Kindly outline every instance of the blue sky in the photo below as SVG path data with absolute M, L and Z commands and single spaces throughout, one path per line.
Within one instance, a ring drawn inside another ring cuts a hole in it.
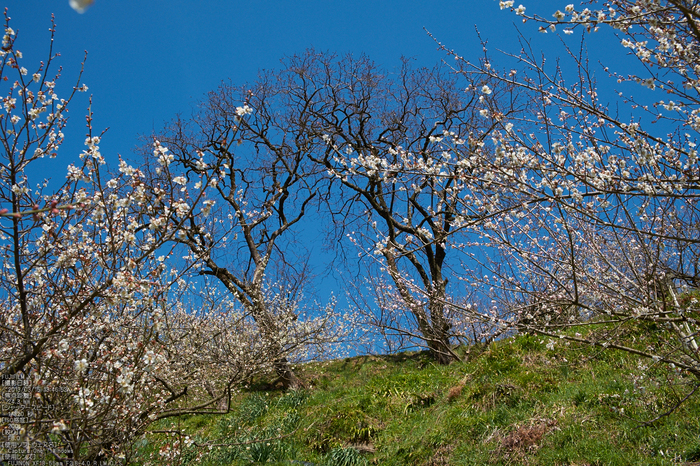
M 94 127 L 97 132 L 110 127 L 101 144 L 102 152 L 108 159 L 120 154 L 129 159 L 139 134 L 149 134 L 178 113 L 188 114 L 207 91 L 212 90 L 224 79 L 240 84 L 254 80 L 259 69 L 277 68 L 281 57 L 313 47 L 322 51 L 364 53 L 387 69 L 397 66 L 401 56 L 415 57 L 417 65 L 432 66 L 444 57 L 423 28 L 433 33 L 440 41 L 464 55 L 476 57 L 480 50 L 475 31 L 475 24 L 492 47 L 517 51 L 515 24 L 520 18 L 508 11 L 501 11 L 495 0 L 433 2 L 416 0 L 388 1 L 287 1 L 245 2 L 226 0 L 177 0 L 121 1 L 99 0 L 82 15 L 69 8 L 68 0 L 12 0 L 7 4 L 13 27 L 19 34 L 18 48 L 24 52 L 27 69 L 47 56 L 51 13 L 55 14 L 57 29 L 54 50 L 63 54 L 58 63 L 64 68 L 63 85 L 69 85 L 76 75 L 85 50 L 89 52 L 83 80 L 93 98 Z M 73 105 L 71 122 L 61 161 L 64 166 L 81 151 L 84 132 L 84 114 L 88 104 L 86 96 Z M 527 35 L 536 37 L 535 27 L 528 24 L 524 29 Z M 538 2 L 562 8 L 566 2 Z

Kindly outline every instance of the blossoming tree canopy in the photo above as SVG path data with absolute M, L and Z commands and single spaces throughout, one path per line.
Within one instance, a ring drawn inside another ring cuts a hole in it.
M 56 156 L 64 138 L 68 109 L 87 88 L 78 78 L 65 99 L 57 91 L 58 70 L 53 70 L 55 55 L 31 71 L 23 65 L 23 56 L 16 43 L 16 35 L 6 15 L 0 76 L 6 90 L 2 101 L 0 171 L 0 262 L 4 271 L 0 278 L 0 388 L 21 386 L 29 405 L 13 404 L 13 400 L 2 396 L 2 413 L 9 413 L 8 440 L 25 454 L 49 438 L 61 448 L 41 450 L 51 460 L 94 460 L 128 456 L 131 444 L 157 419 L 188 413 L 229 411 L 232 391 L 252 375 L 271 369 L 280 356 L 279 348 L 300 350 L 310 339 L 309 327 L 285 326 L 284 341 L 273 348 L 268 341 L 260 340 L 240 306 L 188 275 L 189 269 L 171 261 L 173 240 L 193 234 L 186 222 L 191 217 L 206 218 L 212 207 L 207 190 L 217 187 L 215 178 L 200 165 L 198 174 L 176 175 L 169 171 L 174 155 L 157 140 L 148 149 L 159 181 L 147 184 L 147 171 L 121 160 L 111 173 L 101 150 L 102 137 L 92 133 L 92 114 L 87 114 L 88 132 L 83 150 L 56 186 L 34 178 L 42 161 Z M 295 313 L 296 302 L 281 300 L 272 289 L 262 297 L 288 314 Z M 242 104 L 236 108 L 237 119 L 251 113 L 251 107 Z
M 481 238 L 475 245 L 494 254 L 485 257 L 465 248 L 464 255 L 487 272 L 480 283 L 493 291 L 504 312 L 510 312 L 522 328 L 554 335 L 567 326 L 596 321 L 621 324 L 590 338 L 591 343 L 632 351 L 700 375 L 700 357 L 698 353 L 698 306 L 694 294 L 700 283 L 699 270 L 697 189 L 700 175 L 697 158 L 699 37 L 697 8 L 683 1 L 653 2 L 612 1 L 580 8 L 570 5 L 549 15 L 529 14 L 524 6 L 515 7 L 513 2 L 500 2 L 500 8 L 509 8 L 527 22 L 537 22 L 540 32 L 550 34 L 562 28 L 566 36 L 577 30 L 592 32 L 608 26 L 621 33 L 620 46 L 642 65 L 634 70 L 614 69 L 614 64 L 591 65 L 584 53 L 570 49 L 552 68 L 526 46 L 520 54 L 507 57 L 517 65 L 499 71 L 497 58 L 487 52 L 480 61 L 468 61 L 455 54 L 462 75 L 482 90 L 480 115 L 495 125 L 474 153 L 477 161 L 476 179 L 500 193 L 473 191 L 473 196 L 463 198 L 465 213 L 477 202 L 490 202 L 490 212 L 501 212 L 475 227 Z M 513 120 L 502 111 L 504 104 L 488 92 L 495 81 L 512 87 L 531 97 L 528 112 Z M 635 327 L 650 322 L 657 322 L 662 344 L 655 348 L 632 345 L 627 339 Z M 602 80 L 595 80 L 596 70 L 609 76 L 612 86 L 621 86 L 619 107 L 609 109 L 599 96 Z M 644 90 L 630 96 L 628 83 L 641 85 Z
M 324 307 L 320 318 L 300 319 L 296 306 L 278 306 L 282 302 L 272 290 L 295 296 L 306 283 L 305 272 L 310 252 L 295 236 L 309 209 L 319 202 L 319 192 L 324 181 L 319 170 L 297 144 L 291 145 L 277 140 L 278 136 L 294 129 L 278 127 L 267 119 L 270 110 L 264 100 L 258 99 L 258 89 L 243 90 L 226 84 L 209 94 L 192 119 L 178 118 L 155 137 L 172 147 L 174 162 L 165 169 L 157 166 L 151 169 L 152 183 L 171 183 L 172 191 L 188 184 L 187 180 L 194 174 L 206 179 L 211 189 L 200 211 L 185 211 L 180 218 L 188 224 L 173 240 L 189 251 L 188 258 L 201 274 L 217 279 L 252 319 L 251 324 L 259 330 L 260 338 L 267 342 L 271 352 L 277 353 L 275 368 L 284 386 L 303 386 L 293 371 L 290 360 L 307 358 L 303 353 L 315 345 L 297 345 L 303 334 L 309 343 L 324 340 L 321 336 L 332 320 Z M 293 262 L 292 257 L 307 258 Z

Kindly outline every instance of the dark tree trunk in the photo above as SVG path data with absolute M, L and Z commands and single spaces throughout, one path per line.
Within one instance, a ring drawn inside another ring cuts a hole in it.
M 284 389 L 299 389 L 306 388 L 306 384 L 296 375 L 286 358 L 282 358 L 274 363 L 274 368 L 278 376 L 278 381 L 281 382 Z

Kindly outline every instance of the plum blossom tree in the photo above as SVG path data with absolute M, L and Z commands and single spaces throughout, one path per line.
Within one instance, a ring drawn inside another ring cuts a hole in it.
M 395 341 L 402 340 L 409 346 L 427 347 L 439 362 L 448 363 L 457 358 L 452 349 L 455 337 L 465 337 L 463 329 L 458 327 L 448 287 L 449 279 L 460 274 L 447 259 L 452 230 L 473 219 L 456 218 L 460 195 L 467 187 L 462 179 L 472 168 L 468 158 L 453 158 L 443 145 L 463 146 L 467 142 L 459 135 L 489 131 L 489 124 L 478 118 L 477 107 L 479 92 L 462 92 L 447 68 L 413 70 L 407 59 L 394 76 L 380 69 L 366 57 L 336 57 L 311 50 L 304 54 L 287 58 L 281 71 L 263 75 L 252 92 L 250 104 L 255 110 L 255 121 L 240 123 L 243 139 L 274 153 L 304 158 L 314 176 L 305 175 L 305 183 L 318 186 L 320 174 L 324 177 L 323 204 L 332 215 L 335 234 L 347 233 L 369 265 L 372 279 L 368 286 L 378 298 L 367 306 L 369 322 Z M 463 305 L 459 322 L 491 322 L 491 316 L 466 311 Z M 508 112 L 517 112 L 518 98 L 513 94 L 513 107 Z M 508 94 L 507 88 L 493 88 L 500 95 Z M 474 210 L 474 219 L 484 213 Z
M 463 171 L 470 170 L 464 165 L 447 167 L 443 162 L 450 155 L 436 146 L 444 139 L 457 146 L 466 142 L 457 135 L 468 133 L 476 120 L 474 113 L 476 95 L 461 93 L 449 75 L 439 68 L 413 70 L 405 60 L 396 79 L 388 78 L 367 59 L 345 59 L 342 65 L 333 63 L 329 58 L 309 56 L 291 63 L 290 69 L 296 79 L 292 92 L 299 96 L 310 96 L 305 102 L 314 120 L 316 130 L 327 144 L 326 150 L 316 157 L 347 195 L 355 199 L 358 218 L 348 236 L 376 265 L 368 269 L 373 278 L 369 287 L 377 297 L 368 321 L 388 336 L 402 337 L 411 345 L 426 346 L 437 361 L 446 363 L 459 358 L 452 349 L 453 339 L 463 335 L 455 324 L 455 308 L 451 307 L 448 283 L 457 270 L 450 269 L 448 238 L 454 225 L 456 202 L 464 186 L 459 180 Z M 382 280 L 383 271 L 390 280 Z
M 309 209 L 317 203 L 323 178 L 318 167 L 308 157 L 310 141 L 303 128 L 296 128 L 271 118 L 276 110 L 268 104 L 273 92 L 282 93 L 283 89 L 272 90 L 261 84 L 251 90 L 237 89 L 227 84 L 210 93 L 192 118 L 175 120 L 156 138 L 169 146 L 172 163 L 166 167 L 151 167 L 152 184 L 169 185 L 174 192 L 191 183 L 200 190 L 200 177 L 208 179 L 211 187 L 201 209 L 183 212 L 178 218 L 186 225 L 173 240 L 188 250 L 187 258 L 199 271 L 199 275 L 216 278 L 241 306 L 269 350 L 276 355 L 274 367 L 284 388 L 304 386 L 291 367 L 292 361 L 305 360 L 318 352 L 323 344 L 335 341 L 340 336 L 332 303 L 308 312 L 305 319 L 301 319 L 299 299 L 309 278 L 309 251 L 296 240 L 295 230 L 306 216 Z
M 525 43 L 520 54 L 506 56 L 512 70 L 498 71 L 494 57 L 486 53 L 480 61 L 468 61 L 446 49 L 459 63 L 459 72 L 483 91 L 481 116 L 495 126 L 489 137 L 473 152 L 478 168 L 472 174 L 475 186 L 481 183 L 501 193 L 475 191 L 460 199 L 467 214 L 475 202 L 490 203 L 488 210 L 496 213 L 474 228 L 481 238 L 463 249 L 469 263 L 477 263 L 486 274 L 472 274 L 472 280 L 490 288 L 496 305 L 513 313 L 520 329 L 632 352 L 700 377 L 698 284 L 698 181 L 700 177 L 697 152 L 700 22 L 700 10 L 692 1 L 592 2 L 581 8 L 569 5 L 549 18 L 527 14 L 525 6 L 514 7 L 514 2 L 500 2 L 501 8 L 510 8 L 526 22 L 535 22 L 543 34 L 562 30 L 567 36 L 579 30 L 593 32 L 613 27 L 622 47 L 630 51 L 629 68 L 615 70 L 602 65 L 598 71 L 589 63 L 584 47 L 577 52 L 566 47 L 567 56 L 550 67 Z M 501 109 L 504 103 L 485 91 L 492 82 L 514 87 L 531 96 L 530 112 L 512 120 Z M 605 87 L 596 80 L 596 72 L 607 75 L 618 96 L 617 108 L 604 104 Z M 601 323 L 588 337 L 560 332 L 564 327 Z M 654 343 L 648 342 L 642 329 L 654 331 Z M 474 253 L 474 246 L 493 252 L 486 256 Z
M 88 89 L 77 79 L 64 100 L 59 97 L 58 73 L 52 72 L 56 57 L 51 49 L 47 61 L 31 71 L 22 66 L 22 54 L 6 13 L 0 65 L 0 82 L 6 82 L 0 117 L 0 265 L 0 404 L 3 460 L 97 460 L 107 458 L 129 458 L 131 445 L 156 420 L 185 413 L 229 411 L 230 393 L 255 374 L 272 368 L 280 353 L 246 325 L 249 314 L 218 294 L 214 288 L 188 278 L 187 269 L 173 267 L 171 242 L 176 235 L 187 235 L 185 221 L 194 216 L 193 209 L 208 209 L 206 189 L 215 182 L 203 174 L 188 174 L 197 188 L 190 189 L 178 179 L 148 185 L 146 173 L 120 159 L 117 172 L 109 173 L 99 147 L 101 138 L 92 132 L 92 115 L 88 113 L 85 149 L 75 163 L 69 165 L 64 180 L 36 180 L 41 165 L 59 158 L 69 107 L 78 93 Z M 260 293 L 282 315 L 300 314 L 297 295 L 285 299 Z M 285 348 L 299 348 L 308 334 L 289 322 Z M 169 150 L 156 142 L 151 155 L 165 174 L 170 160 Z
M 1 297 L 2 302 L 0 364 L 4 395 L 12 383 L 20 381 L 23 390 L 3 399 L 4 433 L 19 445 L 48 444 L 50 434 L 61 437 L 57 448 L 48 446 L 46 452 L 56 458 L 96 457 L 102 448 L 119 442 L 132 431 L 134 414 L 141 413 L 144 405 L 159 403 L 157 393 L 132 393 L 134 385 L 140 386 L 146 370 L 157 360 L 157 349 L 150 344 L 150 326 L 159 316 L 151 311 L 163 299 L 158 265 L 152 263 L 152 256 L 162 239 L 157 235 L 138 232 L 143 213 L 137 211 L 146 194 L 139 171 L 122 162 L 119 173 L 107 181 L 102 172 L 103 159 L 99 149 L 100 137 L 92 134 L 88 116 L 88 134 L 79 165 L 70 165 L 64 183 L 45 180 L 33 186 L 38 164 L 57 156 L 63 137 L 69 104 L 77 93 L 88 89 L 77 81 L 67 99 L 60 99 L 56 92 L 58 74 L 50 75 L 54 53 L 32 73 L 19 64 L 23 54 L 15 47 L 16 36 L 6 15 L 0 76 L 10 84 L 3 99 L 4 113 L 0 118 L 0 138 L 3 148 L 0 185 L 2 258 Z
M 16 442 L 15 455 L 22 444 L 35 448 L 52 458 L 97 458 L 103 450 L 117 448 L 150 420 L 149 416 L 166 398 L 158 387 L 147 388 L 147 373 L 160 361 L 160 349 L 152 338 L 167 288 L 160 276 L 163 267 L 153 255 L 168 233 L 142 229 L 147 214 L 142 208 L 149 193 L 140 171 L 121 161 L 117 174 L 106 177 L 99 146 L 100 137 L 93 134 L 88 114 L 88 132 L 79 165 L 69 165 L 65 181 L 45 180 L 33 185 L 39 164 L 57 156 L 63 140 L 69 105 L 77 93 L 88 89 L 78 79 L 66 100 L 57 96 L 58 73 L 50 75 L 55 56 L 51 50 L 47 61 L 31 72 L 21 65 L 22 53 L 15 47 L 16 35 L 6 14 L 0 75 L 9 85 L 3 100 L 4 113 L 0 117 L 0 138 L 2 142 L 0 234 L 3 273 L 0 279 L 2 308 L 0 323 L 0 372 L 3 383 L 3 437 Z M 31 452 L 19 452 L 22 458 Z

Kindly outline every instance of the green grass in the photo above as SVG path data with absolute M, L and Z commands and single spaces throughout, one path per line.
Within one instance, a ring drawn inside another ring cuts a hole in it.
M 253 390 L 241 394 L 233 413 L 223 416 L 194 416 L 160 423 L 159 428 L 185 429 L 195 441 L 237 445 L 208 448 L 185 447 L 179 460 L 162 461 L 161 464 L 241 465 L 245 464 L 312 465 L 640 465 L 664 465 L 700 461 L 700 402 L 693 396 L 673 413 L 647 425 L 642 424 L 673 408 L 697 380 L 647 360 L 620 353 L 556 342 L 553 350 L 545 348 L 548 341 L 534 336 L 520 336 L 496 343 L 466 363 L 438 366 L 424 353 L 404 353 L 385 357 L 367 356 L 302 366 L 299 374 L 311 385 L 308 390 L 288 392 Z M 135 464 L 157 464 L 158 450 L 168 441 L 163 434 L 149 436 L 139 444 Z

